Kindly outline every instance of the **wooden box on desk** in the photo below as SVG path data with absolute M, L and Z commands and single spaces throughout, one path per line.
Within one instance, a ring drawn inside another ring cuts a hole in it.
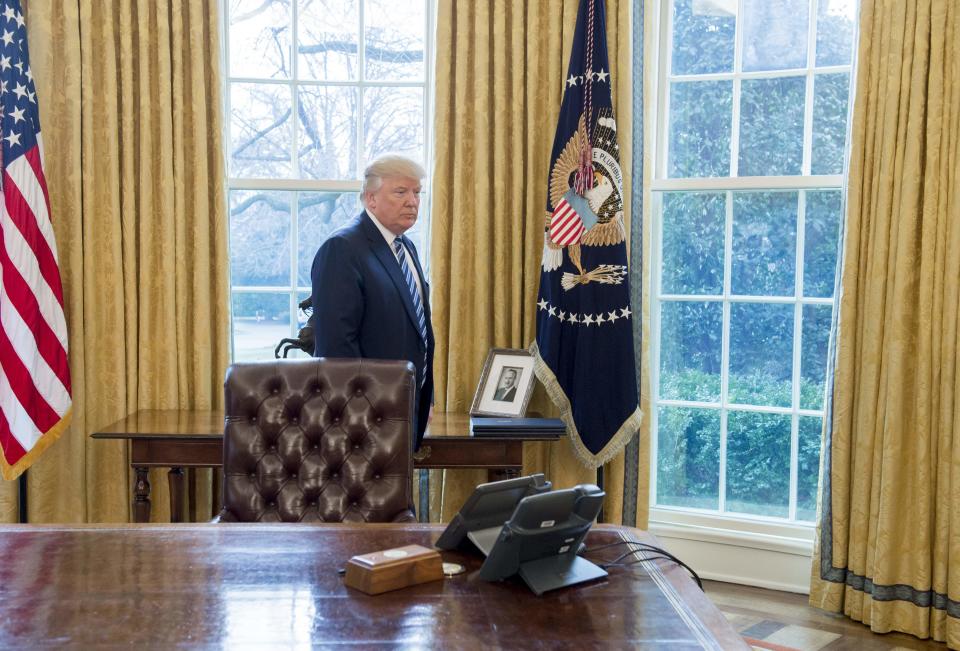
M 372 595 L 444 578 L 440 553 L 419 545 L 409 545 L 404 547 L 379 551 L 352 557 L 347 565 L 344 582 L 347 586 Z

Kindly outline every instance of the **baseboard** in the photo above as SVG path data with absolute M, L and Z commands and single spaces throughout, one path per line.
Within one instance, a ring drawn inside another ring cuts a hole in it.
M 710 527 L 652 521 L 648 528 L 663 544 L 666 549 L 686 562 L 703 578 L 731 583 L 804 594 L 809 593 L 813 544 L 811 540 Z

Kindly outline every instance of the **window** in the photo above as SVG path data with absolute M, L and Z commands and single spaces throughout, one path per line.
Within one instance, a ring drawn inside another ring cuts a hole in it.
M 358 179 L 368 160 L 384 152 L 399 152 L 425 162 L 429 154 L 428 124 L 431 33 L 429 0 L 224 0 L 226 85 L 225 89 L 232 317 L 232 355 L 234 360 L 272 358 L 280 339 L 294 336 L 307 318 L 297 304 L 311 294 L 310 268 L 315 252 L 327 236 L 360 211 Z M 408 233 L 426 262 L 428 207 L 423 204 L 419 224 Z
M 651 418 L 655 450 L 653 501 L 657 509 L 695 510 L 705 514 L 793 523 L 814 521 L 827 358 L 841 220 L 841 192 L 856 9 L 856 0 L 663 0 L 661 6 L 656 135 L 652 205 L 655 225 L 653 315 L 653 406 Z

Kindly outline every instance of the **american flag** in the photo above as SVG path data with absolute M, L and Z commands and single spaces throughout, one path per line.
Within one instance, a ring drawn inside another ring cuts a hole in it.
M 43 153 L 35 85 L 29 63 L 25 23 L 19 0 L 0 0 L 0 121 L 2 145 L 2 203 L 0 213 L 0 391 L 0 466 L 4 479 L 14 479 L 68 426 L 72 402 L 67 350 L 68 345 L 63 298 L 47 188 L 42 166 Z

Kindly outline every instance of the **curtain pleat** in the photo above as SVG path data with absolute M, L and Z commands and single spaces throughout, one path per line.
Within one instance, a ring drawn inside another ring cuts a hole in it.
M 26 8 L 33 70 L 38 87 L 46 171 L 66 302 L 75 415 L 71 428 L 28 472 L 30 522 L 121 522 L 129 520 L 132 480 L 126 444 L 116 441 L 93 441 L 89 434 L 138 409 L 210 409 L 222 405 L 222 380 L 228 359 L 228 267 L 222 131 L 218 3 L 201 0 L 32 0 Z M 153 521 L 169 520 L 169 502 L 165 472 L 151 471 Z M 15 521 L 16 485 L 0 486 L 0 518 Z M 203 495 L 209 496 L 210 472 L 204 470 L 197 481 Z M 197 517 L 207 517 L 211 508 L 200 506 Z
M 866 623 L 876 632 L 901 631 L 960 647 L 960 519 L 960 416 L 957 374 L 960 283 L 960 161 L 956 145 L 960 132 L 960 32 L 957 4 L 951 0 L 862 0 L 838 329 L 830 417 L 826 423 L 821 511 L 810 603 Z

